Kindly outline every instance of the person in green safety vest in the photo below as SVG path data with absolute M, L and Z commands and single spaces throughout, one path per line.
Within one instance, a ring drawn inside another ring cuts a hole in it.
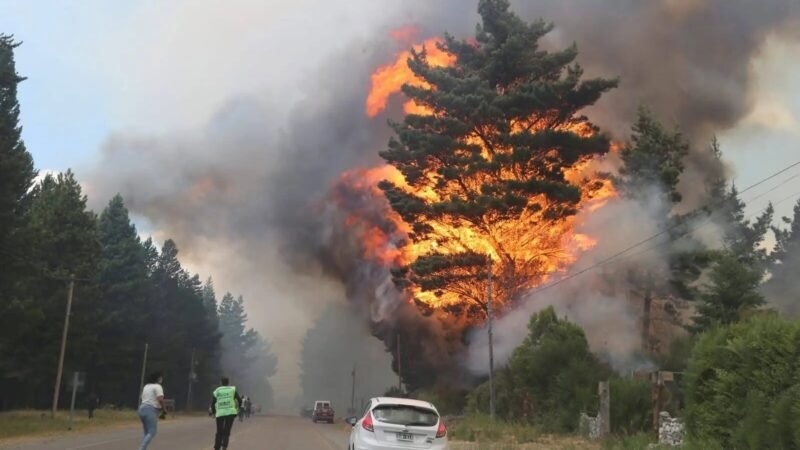
M 216 419 L 216 430 L 214 450 L 223 450 L 227 449 L 230 435 L 234 420 L 237 416 L 239 411 L 242 407 L 242 400 L 235 387 L 230 385 L 230 381 L 228 377 L 222 377 L 220 386 L 213 391 L 210 412 Z

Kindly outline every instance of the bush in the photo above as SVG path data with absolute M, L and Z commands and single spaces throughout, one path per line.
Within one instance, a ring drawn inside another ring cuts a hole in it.
M 417 399 L 429 402 L 435 405 L 441 415 L 457 415 L 463 412 L 467 399 L 467 390 L 456 388 L 440 384 L 431 388 L 420 390 L 414 393 L 413 397 Z
M 702 335 L 692 353 L 687 372 L 687 422 L 692 438 L 716 440 L 726 448 L 749 449 L 787 449 L 800 447 L 800 381 L 800 324 L 770 314 L 755 316 L 741 323 L 714 329 Z
M 540 425 L 550 432 L 567 432 L 576 430 L 580 412 L 597 413 L 597 382 L 609 378 L 610 370 L 599 362 L 590 351 L 584 332 L 580 327 L 566 320 L 558 318 L 552 306 L 532 316 L 529 325 L 529 335 L 521 345 L 515 350 L 507 367 L 499 371 L 496 378 L 497 412 L 499 416 L 508 420 L 521 420 Z M 483 384 L 471 394 L 467 406 L 468 411 L 488 413 L 488 384 Z
M 612 432 L 625 435 L 632 435 L 642 432 L 652 430 L 651 386 L 649 381 L 615 377 L 610 380 L 610 411 Z

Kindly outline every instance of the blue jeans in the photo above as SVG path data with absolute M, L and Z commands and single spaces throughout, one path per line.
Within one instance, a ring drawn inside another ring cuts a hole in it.
M 148 446 L 157 433 L 158 414 L 157 409 L 149 405 L 141 405 L 138 411 L 139 416 L 143 426 L 144 436 L 140 445 L 139 450 L 146 450 Z

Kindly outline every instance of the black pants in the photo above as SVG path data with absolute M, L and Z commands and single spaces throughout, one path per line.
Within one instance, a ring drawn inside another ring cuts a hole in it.
M 236 415 L 228 415 L 230 416 L 216 417 L 216 432 L 214 450 L 227 449 L 231 431 Z

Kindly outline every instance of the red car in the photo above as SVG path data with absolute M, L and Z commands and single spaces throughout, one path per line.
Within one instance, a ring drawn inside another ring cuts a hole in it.
M 322 421 L 323 422 L 334 423 L 334 419 L 335 413 L 333 407 L 329 401 L 316 401 L 314 409 L 312 413 L 312 421 L 315 423 Z

